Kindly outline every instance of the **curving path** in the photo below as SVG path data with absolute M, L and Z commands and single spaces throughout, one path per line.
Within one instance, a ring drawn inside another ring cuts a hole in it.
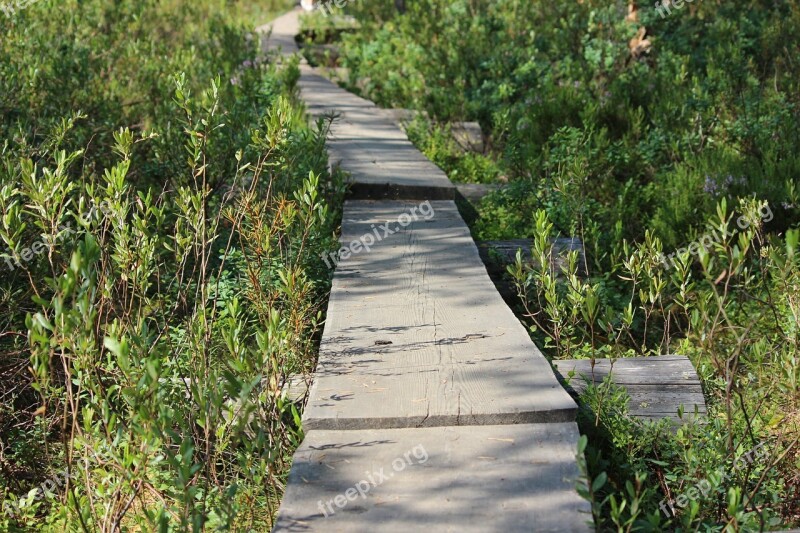
M 421 527 L 434 531 L 590 531 L 591 509 L 574 491 L 579 478 L 576 456 L 579 434 L 574 420 L 577 406 L 558 382 L 550 366 L 496 290 L 453 200 L 454 186 L 373 103 L 349 93 L 320 76 L 303 62 L 299 84 L 311 117 L 333 112 L 338 116 L 329 135 L 330 160 L 351 174 L 351 198 L 344 205 L 341 242 L 344 250 L 336 266 L 317 370 L 303 417 L 306 436 L 295 457 L 274 531 L 408 531 Z M 293 11 L 261 29 L 267 49 L 297 54 L 298 11 Z

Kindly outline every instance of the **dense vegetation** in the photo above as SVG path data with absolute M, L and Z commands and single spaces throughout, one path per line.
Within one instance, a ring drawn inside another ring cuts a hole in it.
M 216 529 L 268 531 L 294 446 L 301 438 L 297 411 L 286 395 L 285 382 L 314 368 L 315 341 L 329 278 L 319 254 L 332 246 L 342 180 L 328 174 L 323 135 L 307 126 L 295 93 L 297 63 L 278 67 L 259 51 L 259 38 L 248 31 L 287 4 L 278 0 L 256 3 L 214 0 L 40 0 L 5 3 L 0 18 L 0 405 L 0 530 L 154 531 Z
M 690 356 L 702 379 L 710 414 L 672 433 L 666 423 L 647 425 L 626 417 L 626 395 L 609 384 L 590 389 L 582 398 L 581 429 L 586 438 L 586 468 L 591 482 L 582 492 L 592 501 L 598 530 L 758 531 L 800 524 L 800 249 L 800 2 L 788 1 L 686 2 L 661 16 L 653 6 L 594 0 L 551 2 L 524 0 L 410 0 L 404 13 L 386 0 L 350 3 L 346 9 L 359 23 L 347 31 L 324 31 L 336 17 L 308 21 L 315 42 L 337 41 L 339 54 L 326 56 L 332 65 L 348 68 L 349 86 L 386 107 L 407 107 L 423 112 L 409 127 L 410 137 L 455 180 L 507 184 L 479 204 L 473 230 L 477 239 L 532 238 L 534 261 L 519 260 L 508 270 L 519 291 L 519 312 L 549 357 L 616 357 L 678 353 Z M 481 155 L 462 151 L 449 133 L 448 121 L 477 120 L 484 127 L 488 149 Z M 578 236 L 585 245 L 585 270 L 575 254 L 563 272 L 555 272 L 548 260 L 552 236 Z

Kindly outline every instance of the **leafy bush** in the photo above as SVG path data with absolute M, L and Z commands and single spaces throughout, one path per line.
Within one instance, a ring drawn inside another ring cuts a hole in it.
M 800 169 L 794 148 L 800 139 L 797 64 L 790 59 L 800 51 L 800 7 L 795 1 L 772 4 L 752 1 L 721 5 L 709 3 L 661 18 L 651 6 L 639 6 L 637 23 L 626 21 L 627 3 L 590 1 L 561 4 L 512 0 L 500 2 L 423 0 L 410 3 L 406 14 L 391 16 L 390 1 L 347 6 L 359 20 L 361 30 L 343 35 L 341 64 L 351 70 L 351 80 L 367 80 L 354 85 L 383 106 L 422 109 L 434 120 L 478 120 L 489 134 L 500 165 L 498 175 L 527 182 L 527 195 L 536 195 L 554 221 L 560 220 L 568 194 L 578 193 L 586 200 L 585 213 L 601 227 L 609 227 L 633 214 L 638 224 L 624 224 L 624 237 L 640 241 L 648 228 L 668 246 L 676 247 L 712 213 L 719 194 L 729 196 L 755 194 L 779 211 L 792 203 L 790 185 Z M 633 58 L 628 44 L 640 27 L 646 28 L 650 51 Z M 557 173 L 571 175 L 578 164 L 586 176 L 569 191 L 557 190 Z M 523 221 L 503 233 L 505 239 L 532 236 L 530 224 Z M 784 231 L 799 214 L 795 211 L 776 213 L 775 230 Z M 489 211 L 478 233 L 480 237 L 498 237 Z M 568 140 L 582 144 L 577 152 L 559 155 L 554 149 Z M 726 185 L 730 175 L 734 183 L 710 194 L 707 181 Z M 418 140 L 423 148 L 433 141 Z
M 516 284 L 525 316 L 538 343 L 557 357 L 617 358 L 632 355 L 687 354 L 700 372 L 709 407 L 708 419 L 671 432 L 666 422 L 650 427 L 626 417 L 625 393 L 608 384 L 590 388 L 580 399 L 585 408 L 578 422 L 587 438 L 587 471 L 596 481 L 592 496 L 598 529 L 647 530 L 670 527 L 678 530 L 711 529 L 724 525 L 748 531 L 775 527 L 795 517 L 797 501 L 798 441 L 798 394 L 800 339 L 798 335 L 800 260 L 800 230 L 790 230 L 783 239 L 764 235 L 764 223 L 771 213 L 755 200 L 742 200 L 735 215 L 723 200 L 717 207 L 717 218 L 708 222 L 708 231 L 698 245 L 669 259 L 662 254 L 662 242 L 648 233 L 645 242 L 630 246 L 625 240 L 612 270 L 592 279 L 579 278 L 576 251 L 559 274 L 550 263 L 552 225 L 544 210 L 537 211 L 532 263 L 524 262 L 520 253 L 509 271 Z M 760 445 L 766 455 L 746 468 L 732 467 L 744 453 Z M 702 483 L 709 483 L 701 498 L 696 496 L 676 509 L 673 498 Z
M 4 501 L 0 529 L 142 530 L 269 529 L 293 450 L 302 437 L 297 408 L 287 396 L 287 382 L 312 370 L 329 275 L 319 256 L 335 245 L 334 233 L 342 190 L 340 177 L 328 175 L 322 128 L 309 129 L 295 98 L 297 63 L 278 67 L 258 51 L 258 39 L 237 21 L 257 10 L 222 1 L 38 1 L 0 20 L 0 147 L 0 268 L 2 399 L 0 407 L 0 496 Z
M 441 125 L 435 124 L 422 117 L 416 117 L 413 121 L 406 125 L 406 131 L 409 137 L 426 156 L 444 170 L 453 181 L 468 183 L 491 183 L 497 180 L 499 171 L 494 161 L 490 158 L 481 154 L 470 152 L 458 145 L 453 136 L 449 125 Z

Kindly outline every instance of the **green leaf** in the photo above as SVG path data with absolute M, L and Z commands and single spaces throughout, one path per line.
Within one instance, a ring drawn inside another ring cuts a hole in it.
M 601 472 L 594 480 L 592 483 L 592 492 L 596 492 L 600 490 L 606 484 L 608 477 L 606 472 Z

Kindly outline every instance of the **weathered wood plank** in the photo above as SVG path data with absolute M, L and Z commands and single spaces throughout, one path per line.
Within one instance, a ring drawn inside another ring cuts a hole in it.
M 534 261 L 532 254 L 532 239 L 515 239 L 500 241 L 482 241 L 477 243 L 482 259 L 486 262 L 491 274 L 493 270 L 505 272 L 505 265 L 515 262 L 517 251 L 521 251 L 523 261 L 530 262 Z M 557 238 L 551 239 L 551 247 L 549 257 L 551 267 L 556 274 L 560 274 L 563 266 L 568 265 L 568 254 L 573 251 L 578 253 L 578 275 L 584 275 L 587 271 L 583 245 L 580 239 L 576 237 L 569 238 Z
M 288 376 L 281 388 L 282 392 L 290 402 L 300 404 L 304 403 L 310 386 L 310 377 L 299 374 Z
M 304 416 L 305 428 L 348 429 L 450 425 L 554 422 L 573 421 L 577 407 L 557 381 L 550 366 L 506 304 L 502 300 L 488 277 L 469 232 L 453 202 L 430 202 L 433 214 L 429 219 L 422 217 L 403 228 L 395 220 L 419 205 L 411 202 L 347 201 L 342 224 L 342 244 L 356 241 L 388 221 L 392 233 L 370 248 L 340 262 L 334 278 L 316 376 Z
M 450 124 L 451 132 L 453 138 L 462 150 L 471 152 L 484 153 L 485 146 L 482 129 L 478 122 L 455 122 Z
M 519 304 L 519 298 L 516 287 L 507 275 L 507 266 L 513 263 L 518 249 L 522 251 L 523 262 L 529 263 L 533 261 L 531 251 L 531 239 L 516 239 L 503 241 L 480 241 L 476 243 L 489 275 L 504 300 L 513 306 Z M 556 276 L 562 275 L 562 266 L 566 265 L 568 260 L 567 254 L 573 250 L 579 253 L 577 274 L 582 277 L 586 272 L 586 266 L 582 243 L 579 238 L 556 238 L 551 240 L 550 262 L 552 270 Z
M 381 114 L 401 127 L 408 123 L 413 121 L 419 112 L 413 109 L 397 108 L 381 108 Z
M 301 78 L 302 93 L 311 113 L 320 116 L 335 110 L 337 117 L 329 130 L 328 145 L 331 163 L 350 173 L 351 191 L 356 198 L 454 199 L 455 188 L 443 171 L 418 151 L 395 122 L 388 118 L 369 102 L 359 98 L 323 78 L 313 80 L 313 87 Z
M 501 184 L 479 184 L 457 183 L 455 185 L 458 193 L 470 202 L 477 202 L 481 200 L 489 194 L 501 188 Z
M 625 388 L 631 399 L 629 405 L 631 416 L 653 419 L 668 418 L 679 421 L 677 414 L 679 407 L 683 406 L 685 419 L 691 418 L 696 408 L 699 415 L 705 415 L 707 411 L 701 384 L 691 361 L 684 356 L 672 355 L 665 356 L 612 359 L 596 359 L 593 369 L 591 359 L 554 361 L 554 365 L 562 379 L 567 379 L 571 372 L 575 374 L 569 381 L 569 387 L 579 394 L 586 389 L 587 382 L 600 383 L 609 375 L 614 383 Z
M 267 24 L 260 26 L 255 29 L 256 33 L 261 36 L 261 49 L 267 52 L 278 53 L 285 55 L 289 55 L 299 53 L 299 48 L 296 43 L 295 38 L 300 32 L 300 24 L 297 10 L 293 10 L 279 17 Z
M 421 529 L 438 532 L 574 532 L 590 530 L 591 514 L 588 504 L 579 497 L 574 489 L 579 476 L 575 461 L 578 433 L 575 423 L 558 424 L 347 431 L 311 431 L 295 456 L 286 491 L 274 531 L 351 532 L 375 530 L 404 533 Z

